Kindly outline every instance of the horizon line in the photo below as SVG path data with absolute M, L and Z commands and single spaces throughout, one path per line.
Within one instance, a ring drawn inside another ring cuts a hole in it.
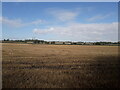
M 39 40 L 48 41 L 52 41 L 65 42 L 120 42 L 120 40 L 116 41 L 106 41 L 102 40 L 98 41 L 82 41 L 78 40 L 80 41 L 76 40 L 78 41 L 68 40 L 51 40 L 39 39 L 8 39 L 10 40 L 14 40 L 12 41 L 19 40 Z M 2 41 L 4 40 L 8 40 L 6 39 L 2 39 Z M 1 40 L 0 39 L 0 41 L 1 41 Z

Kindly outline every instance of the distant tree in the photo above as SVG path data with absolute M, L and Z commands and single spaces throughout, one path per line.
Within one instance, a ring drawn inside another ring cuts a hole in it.
M 6 41 L 10 41 L 8 38 Z
M 2 40 L 5 41 L 6 41 L 6 39 Z
M 95 45 L 101 45 L 101 43 L 100 42 L 96 42 Z
M 51 44 L 55 44 L 55 41 L 54 41 L 52 42 L 51 43 Z

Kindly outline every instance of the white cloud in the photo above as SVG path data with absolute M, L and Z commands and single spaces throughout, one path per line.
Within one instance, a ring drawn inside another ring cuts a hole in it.
M 9 19 L 5 17 L 1 17 L 0 19 L 0 23 L 1 21 L 2 23 L 11 27 L 22 27 L 32 25 L 37 25 L 42 23 L 44 21 L 42 20 L 41 19 L 30 22 L 25 22 L 27 23 L 24 22 L 20 19 Z
M 30 24 L 34 24 L 37 25 L 42 23 L 44 21 L 40 19 L 41 20 L 37 20 L 30 23 Z
M 24 25 L 20 19 L 16 19 L 14 20 L 6 18 L 2 18 L 2 23 L 13 27 L 20 27 L 25 25 L 25 23 Z
M 76 17 L 76 15 L 77 17 L 80 11 L 79 12 L 77 11 L 72 11 L 64 9 L 57 9 L 51 8 L 47 10 L 49 14 L 50 14 L 56 18 L 57 19 L 61 21 L 67 21 L 74 20 Z
M 88 21 L 92 21 L 101 20 L 109 17 L 113 14 L 111 12 L 110 14 L 104 15 L 100 15 L 94 16 L 86 20 Z
M 2 23 L 2 17 L 0 17 L 0 23 Z
M 109 40 L 113 41 L 117 39 L 118 27 L 117 28 L 118 24 L 116 23 L 102 23 L 98 24 L 96 23 L 88 24 L 72 23 L 65 27 L 52 27 L 45 29 L 37 29 L 37 28 L 33 30 L 34 33 L 43 35 L 45 34 L 50 35 L 48 34 L 53 34 L 60 38 L 67 39 L 65 38 L 69 39 L 74 40 L 91 41 L 95 41 L 106 40 L 111 41 Z

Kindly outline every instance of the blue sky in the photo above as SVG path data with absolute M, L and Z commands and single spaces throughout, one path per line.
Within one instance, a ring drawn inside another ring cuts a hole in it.
M 2 40 L 2 21 L 0 19 L 0 40 Z M 0 17 L 2 17 L 2 3 L 0 1 Z
M 15 39 L 27 39 L 32 38 L 48 40 L 77 41 L 117 41 L 118 37 L 117 23 L 118 21 L 118 3 L 116 2 L 95 2 L 77 2 L 73 3 L 67 2 L 44 2 L 46 3 L 40 2 L 14 2 L 3 2 L 2 5 L 2 14 L 3 34 L 3 38 L 8 39 L 6 38 Z

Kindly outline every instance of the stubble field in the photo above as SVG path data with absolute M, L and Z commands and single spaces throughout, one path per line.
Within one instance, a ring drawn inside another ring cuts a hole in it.
M 118 47 L 116 46 L 91 46 L 71 45 L 50 45 L 30 44 L 21 44 L 3 43 L 2 46 L 2 78 L 3 88 L 95 88 L 110 87 L 108 88 L 115 87 L 120 87 L 119 82 L 119 68 L 120 66 L 118 60 Z

